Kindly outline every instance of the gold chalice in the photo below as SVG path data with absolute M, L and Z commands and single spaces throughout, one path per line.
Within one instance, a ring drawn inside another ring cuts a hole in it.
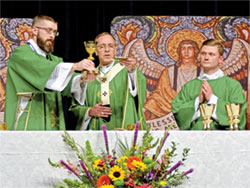
M 8 130 L 8 125 L 6 123 L 0 122 L 0 131 L 3 130 Z
M 95 54 L 96 46 L 94 41 L 84 41 L 84 45 L 86 50 L 89 55 L 88 59 L 93 61 L 95 58 L 93 56 L 94 52 Z M 93 71 L 84 69 L 82 72 L 83 76 L 87 75 L 88 74 L 94 74 L 98 75 L 99 73 L 99 71 L 97 70 Z
M 92 55 L 95 53 L 96 47 L 95 42 L 93 41 L 84 41 L 85 48 L 87 52 L 89 55 L 88 59 L 93 61 L 95 59 Z
M 230 130 L 239 130 L 239 127 L 240 119 L 238 119 L 241 110 L 242 104 L 236 103 L 230 103 L 232 104 L 228 104 L 224 107 L 226 107 L 227 114 L 229 118 L 228 123 L 229 121 L 230 126 Z
M 204 128 L 202 129 L 207 130 L 212 130 L 211 123 L 214 121 L 211 118 L 212 115 L 215 107 L 215 104 L 201 104 L 200 107 L 200 111 L 203 118 L 202 123 L 204 124 Z
M 128 124 L 127 126 L 127 130 L 135 130 L 136 124 Z

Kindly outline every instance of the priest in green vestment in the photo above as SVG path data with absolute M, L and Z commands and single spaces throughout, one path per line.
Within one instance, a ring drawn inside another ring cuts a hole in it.
M 54 40 L 57 35 L 58 37 L 57 24 L 52 17 L 41 15 L 34 18 L 32 26 L 32 31 L 33 35 L 26 45 L 22 45 L 16 48 L 8 62 L 6 89 L 5 121 L 8 125 L 8 130 L 65 130 L 65 125 L 62 100 L 62 94 L 69 96 L 73 93 L 76 100 L 80 103 L 82 103 L 81 96 L 84 91 L 80 84 L 82 78 L 81 73 L 77 75 L 74 71 L 80 71 L 84 69 L 91 70 L 95 70 L 94 63 L 91 61 L 86 59 L 76 63 L 63 63 L 63 59 L 53 55 L 52 53 L 54 49 Z M 86 81 L 91 81 L 95 78 L 94 75 L 89 75 L 86 79 Z
M 239 125 L 239 129 L 244 130 L 246 126 L 246 113 L 247 103 L 243 91 L 241 84 L 236 80 L 224 75 L 224 73 L 219 69 L 219 65 L 223 60 L 223 54 L 224 50 L 222 44 L 218 41 L 214 39 L 209 39 L 203 43 L 200 52 L 200 57 L 202 70 L 198 78 L 192 80 L 188 82 L 183 86 L 181 90 L 172 102 L 172 111 L 176 119 L 178 125 L 180 129 L 185 130 L 203 130 L 202 116 L 199 109 L 199 105 L 203 103 L 214 104 L 215 106 L 212 116 L 212 121 L 211 126 L 212 130 L 229 130 L 229 118 L 227 114 L 225 104 L 236 103 L 242 104 L 241 111 L 239 117 L 240 121 Z
M 77 119 L 77 129 L 84 130 L 100 130 L 102 124 L 106 124 L 108 130 L 113 130 L 119 128 L 124 129 L 128 129 L 128 125 L 134 124 L 139 121 L 142 129 L 146 129 L 146 123 L 143 111 L 142 109 L 144 104 L 146 91 L 146 79 L 140 70 L 135 67 L 135 59 L 129 57 L 122 60 L 114 60 L 116 53 L 116 46 L 114 37 L 106 32 L 99 34 L 96 38 L 96 55 L 98 56 L 100 64 L 98 65 L 99 74 L 93 82 L 89 82 L 84 86 L 87 87 L 85 96 L 85 104 L 81 105 L 73 103 L 70 110 L 72 111 Z

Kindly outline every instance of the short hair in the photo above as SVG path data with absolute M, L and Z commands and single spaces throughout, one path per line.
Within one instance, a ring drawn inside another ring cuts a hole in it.
M 218 46 L 218 49 L 220 56 L 223 56 L 224 50 L 224 46 L 220 43 L 222 42 L 220 42 L 216 39 L 209 39 L 205 41 L 202 43 L 202 44 L 201 48 L 206 45 L 207 46 Z
M 43 20 L 47 20 L 55 23 L 57 24 L 59 23 L 55 21 L 52 17 L 44 15 L 39 15 L 35 16 L 33 20 L 32 25 L 33 26 L 37 23 Z
M 99 34 L 98 34 L 95 39 L 95 43 L 97 46 L 97 40 L 101 37 L 107 35 L 111 36 L 114 40 L 115 41 L 116 41 L 114 37 L 109 33 L 107 32 L 103 32 Z

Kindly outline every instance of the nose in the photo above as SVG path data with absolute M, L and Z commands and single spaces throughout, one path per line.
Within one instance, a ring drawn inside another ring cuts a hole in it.
M 204 56 L 204 60 L 205 58 L 207 60 L 209 57 L 208 53 L 207 55 L 206 53 Z
M 111 51 L 110 50 L 109 46 L 105 46 L 105 52 Z

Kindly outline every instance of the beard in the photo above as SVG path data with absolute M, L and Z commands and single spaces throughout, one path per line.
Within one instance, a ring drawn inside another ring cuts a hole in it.
M 39 34 L 37 38 L 37 43 L 39 47 L 43 50 L 48 53 L 54 52 L 54 40 L 50 39 L 46 40 L 43 40 L 43 39 L 39 37 Z

